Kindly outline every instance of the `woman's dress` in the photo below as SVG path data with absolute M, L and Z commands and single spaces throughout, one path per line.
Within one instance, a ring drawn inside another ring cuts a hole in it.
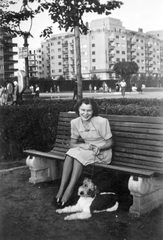
M 103 146 L 106 142 L 106 141 L 112 137 L 109 121 L 105 118 L 98 116 L 94 117 L 92 117 L 90 123 L 89 131 L 84 128 L 86 127 L 83 126 L 81 118 L 79 117 L 71 121 L 71 138 L 77 140 L 80 136 L 84 141 L 86 143 L 95 145 L 99 147 Z M 101 151 L 99 155 L 95 157 L 92 150 L 86 150 L 80 147 L 76 147 L 68 150 L 66 154 L 74 158 L 80 162 L 84 166 L 97 162 L 108 164 L 111 162 L 112 154 L 112 149 Z

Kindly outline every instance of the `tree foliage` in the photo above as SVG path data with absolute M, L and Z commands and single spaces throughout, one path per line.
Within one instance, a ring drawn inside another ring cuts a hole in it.
M 27 9 L 22 11 L 17 12 L 9 11 L 4 11 L 2 19 L 2 24 L 6 31 L 12 33 L 19 35 L 23 35 L 28 33 L 20 31 L 19 26 L 20 22 L 28 19 L 29 18 L 34 18 L 38 14 L 42 12 L 46 11 L 50 17 L 53 23 L 57 23 L 60 30 L 65 28 L 65 31 L 74 31 L 75 38 L 76 52 L 76 68 L 78 87 L 78 99 L 82 99 L 82 90 L 81 67 L 80 44 L 80 33 L 87 34 L 88 30 L 89 30 L 85 22 L 84 24 L 83 17 L 84 13 L 91 13 L 91 12 L 99 14 L 103 14 L 107 15 L 111 14 L 111 10 L 113 10 L 120 7 L 123 3 L 120 1 L 111 0 L 106 2 L 105 4 L 101 4 L 99 0 L 36 0 L 29 0 L 31 3 L 35 2 L 39 3 L 36 9 L 29 11 Z M 48 26 L 47 28 L 42 30 L 41 36 L 47 38 L 52 34 L 52 26 Z M 27 0 L 23 0 L 23 5 L 29 5 Z

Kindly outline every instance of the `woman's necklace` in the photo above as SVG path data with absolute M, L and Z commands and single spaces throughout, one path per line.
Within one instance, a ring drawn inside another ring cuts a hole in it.
M 86 132 L 90 131 L 90 122 L 86 123 L 82 121 L 83 126 Z

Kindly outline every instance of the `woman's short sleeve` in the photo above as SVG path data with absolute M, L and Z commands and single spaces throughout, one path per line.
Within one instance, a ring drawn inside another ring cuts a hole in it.
M 71 122 L 71 138 L 74 139 L 78 139 L 79 135 L 79 133 L 75 125 L 73 119 Z
M 100 133 L 102 137 L 106 140 L 110 139 L 112 136 L 110 125 L 108 120 L 104 118 L 102 122 L 101 120 L 100 127 Z

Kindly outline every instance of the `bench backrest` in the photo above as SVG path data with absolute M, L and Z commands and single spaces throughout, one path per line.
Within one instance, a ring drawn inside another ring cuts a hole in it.
M 113 136 L 114 142 L 113 154 L 112 165 L 125 166 L 144 169 L 145 170 L 151 170 L 158 173 L 163 173 L 163 118 L 159 117 L 137 116 L 113 115 L 99 115 L 108 119 L 110 124 Z M 55 145 L 52 151 L 59 152 L 65 154 L 69 147 L 70 135 L 70 121 L 78 116 L 74 113 L 69 113 L 61 112 L 59 116 L 58 126 L 57 131 L 57 135 Z

